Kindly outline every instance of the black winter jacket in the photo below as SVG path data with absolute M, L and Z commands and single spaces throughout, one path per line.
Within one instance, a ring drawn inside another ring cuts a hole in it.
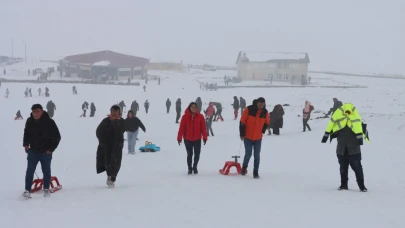
M 181 112 L 181 101 L 179 98 L 176 102 L 176 112 Z
M 135 117 L 131 117 L 133 118 L 126 118 L 125 121 L 125 130 L 130 132 L 134 132 L 138 130 L 139 128 L 139 127 L 144 131 L 146 131 L 146 129 L 145 127 L 139 118 Z
M 48 149 L 50 152 L 54 152 L 58 146 L 61 139 L 61 136 L 58 128 L 55 122 L 51 119 L 46 111 L 44 111 L 43 114 L 39 120 L 35 120 L 32 115 L 27 119 L 24 131 L 23 146 L 29 146 L 34 152 L 41 153 L 45 153 Z

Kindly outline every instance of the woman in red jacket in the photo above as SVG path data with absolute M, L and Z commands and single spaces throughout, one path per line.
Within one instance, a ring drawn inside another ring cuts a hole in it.
M 198 174 L 197 166 L 200 157 L 201 145 L 201 139 L 202 137 L 205 146 L 207 139 L 207 134 L 204 116 L 200 114 L 197 108 L 197 104 L 195 102 L 191 102 L 183 115 L 181 120 L 179 129 L 177 139 L 179 145 L 181 144 L 182 138 L 184 138 L 184 142 L 187 152 L 187 156 L 188 174 L 191 175 L 193 171 L 195 175 Z M 192 167 L 192 162 L 193 152 L 194 154 L 194 163 Z

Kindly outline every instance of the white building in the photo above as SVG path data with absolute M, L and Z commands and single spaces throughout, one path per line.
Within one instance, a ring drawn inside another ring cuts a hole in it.
M 243 80 L 261 80 L 284 81 L 295 84 L 303 84 L 303 81 L 307 82 L 308 70 L 308 65 L 310 61 L 307 53 L 293 53 L 271 52 L 246 52 L 242 51 L 238 53 L 237 62 L 237 75 Z

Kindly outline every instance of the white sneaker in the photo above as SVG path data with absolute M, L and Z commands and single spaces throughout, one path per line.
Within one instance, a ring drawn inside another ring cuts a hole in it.
M 42 196 L 46 197 L 50 197 L 51 195 L 50 190 L 48 189 L 44 189 L 44 195 Z
M 30 199 L 31 197 L 31 193 L 30 192 L 26 190 L 27 191 L 23 191 L 25 192 L 19 197 L 22 199 Z

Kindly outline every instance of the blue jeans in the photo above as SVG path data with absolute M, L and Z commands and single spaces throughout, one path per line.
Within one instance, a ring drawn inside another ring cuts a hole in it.
M 135 153 L 135 149 L 136 141 L 138 133 L 138 129 L 137 131 L 133 132 L 128 131 L 127 133 L 128 143 L 128 153 Z
M 51 166 L 52 154 L 41 153 L 35 152 L 30 149 L 27 153 L 27 161 L 28 161 L 25 180 L 25 190 L 30 191 L 31 191 L 32 184 L 34 177 L 34 173 L 36 169 L 38 162 L 42 163 L 41 164 L 42 171 L 43 175 L 44 185 L 43 184 L 44 189 L 49 189 L 51 177 Z
M 254 167 L 253 171 L 256 172 L 254 171 L 258 172 L 260 163 L 260 157 L 261 145 L 262 139 L 254 141 L 246 138 L 244 140 L 245 150 L 245 154 L 243 164 L 244 167 L 248 167 L 249 162 L 252 155 L 252 151 L 253 149 L 254 161 Z

